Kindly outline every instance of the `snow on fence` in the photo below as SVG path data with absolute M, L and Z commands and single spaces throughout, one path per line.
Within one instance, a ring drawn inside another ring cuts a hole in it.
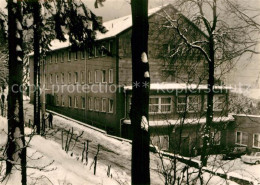
M 176 158 L 177 160 L 190 166 L 198 169 L 200 168 L 202 169 L 202 171 L 210 173 L 210 174 L 218 176 L 227 180 L 230 180 L 235 182 L 239 184 L 248 185 L 257 185 L 259 184 L 258 181 L 251 179 L 247 177 L 244 177 L 234 172 L 228 172 L 226 173 L 222 170 L 216 170 L 209 166 L 207 167 L 203 167 L 201 168 L 201 161 L 194 159 L 190 159 L 192 158 L 185 157 L 171 153 L 160 151 L 158 151 L 154 146 L 152 150 L 152 151 L 156 153 L 156 152 L 160 152 L 161 155 L 165 157 L 172 158 Z
M 84 165 L 88 165 L 89 157 L 88 159 L 89 149 L 89 143 L 91 142 L 90 140 L 86 140 L 86 142 L 83 142 L 83 149 L 81 153 L 81 156 L 75 153 L 74 155 L 73 151 L 74 147 L 75 147 L 82 135 L 83 135 L 84 131 L 83 130 L 80 134 L 74 131 L 73 126 L 72 128 L 68 130 L 62 129 L 61 132 L 62 148 L 66 153 L 72 157 L 76 157 L 76 159 L 81 161 Z M 94 175 L 96 175 L 97 169 L 98 155 L 101 149 L 102 149 L 102 145 L 98 144 L 97 147 L 97 151 L 94 157 L 93 161 L 90 165 L 90 171 L 93 165 Z M 111 178 L 113 178 L 113 176 L 111 172 L 111 165 L 108 165 L 107 172 L 107 176 Z M 66 142 L 64 142 L 64 138 L 66 138 Z M 73 145 L 71 144 L 72 142 L 73 144 Z M 65 143 L 65 147 L 64 145 Z

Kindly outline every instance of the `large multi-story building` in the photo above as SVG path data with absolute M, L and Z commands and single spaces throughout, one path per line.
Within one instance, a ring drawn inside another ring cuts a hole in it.
M 41 82 L 44 87 L 46 98 L 46 108 L 103 129 L 112 134 L 121 136 L 131 138 L 131 123 L 128 116 L 131 102 L 132 77 L 131 52 L 131 26 L 132 22 L 131 15 L 102 23 L 108 30 L 106 34 L 97 33 L 95 42 L 92 52 L 86 50 L 72 51 L 68 41 L 62 42 L 55 40 L 52 43 L 51 50 L 47 55 L 45 60 L 41 62 Z M 200 143 L 196 143 L 196 146 L 191 144 L 194 140 L 201 138 L 200 134 L 201 126 L 205 121 L 207 86 L 205 85 L 207 73 L 206 66 L 202 60 L 195 67 L 192 58 L 189 63 L 178 64 L 178 71 L 167 63 L 165 56 L 173 46 L 173 41 L 178 40 L 174 30 L 160 29 L 160 26 L 164 21 L 163 13 L 166 12 L 170 15 L 177 16 L 177 10 L 170 5 L 149 10 L 149 29 L 148 52 L 150 68 L 151 83 L 150 106 L 149 104 L 151 140 L 153 144 L 163 143 L 161 148 L 167 150 L 174 150 L 175 146 L 169 143 L 178 143 L 177 141 L 185 143 L 186 148 L 181 150 L 185 153 L 189 152 L 195 147 L 200 147 Z M 222 124 L 234 120 L 228 116 L 228 109 L 227 102 L 229 89 L 224 87 L 215 87 L 216 93 L 214 100 L 214 123 L 216 123 L 216 129 Z M 188 19 L 181 15 L 184 21 L 183 25 L 187 25 L 194 30 L 190 32 L 190 36 L 199 35 L 201 38 L 205 36 Z M 213 132 L 219 138 L 224 138 L 215 143 L 218 145 L 225 144 L 224 133 L 221 129 Z M 30 69 L 30 84 L 33 84 L 33 56 L 31 56 Z M 190 65 L 193 65 L 193 73 L 186 71 Z M 181 137 L 177 134 L 183 127 Z M 109 52 L 109 56 L 105 51 L 101 48 L 106 48 Z M 33 101 L 33 93 L 31 93 L 31 101 Z

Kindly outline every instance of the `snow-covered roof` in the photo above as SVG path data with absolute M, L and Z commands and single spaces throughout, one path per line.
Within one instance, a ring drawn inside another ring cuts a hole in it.
M 107 38 L 113 37 L 124 31 L 132 26 L 132 17 L 131 15 L 127 15 L 127 16 L 122 17 L 108 21 L 103 23 L 103 27 L 104 25 L 108 31 L 104 34 L 97 32 L 96 38 L 97 40 L 101 40 Z M 154 14 L 160 10 L 164 7 L 165 7 L 169 4 L 162 6 L 160 6 L 155 8 L 149 9 L 148 14 L 148 16 L 150 16 Z
M 108 30 L 106 33 L 102 33 L 98 31 L 96 33 L 96 40 L 100 40 L 113 37 L 124 31 L 132 26 L 132 17 L 131 15 L 127 15 L 127 16 L 122 17 L 108 21 L 104 22 L 103 25 Z M 68 35 L 65 35 L 66 40 L 67 41 L 63 42 L 57 39 L 55 39 L 52 41 L 51 42 L 50 50 L 56 50 L 66 48 L 70 46 L 69 38 Z M 165 7 L 169 4 L 165 4 L 167 5 L 157 7 L 155 8 L 149 9 L 148 14 L 148 16 L 150 16 L 154 14 L 160 10 L 164 7 Z M 33 52 L 28 55 L 30 56 L 34 55 L 33 54 Z
M 50 44 L 50 50 L 54 51 L 55 50 L 66 48 L 70 46 L 69 37 L 68 35 L 65 35 L 66 41 L 64 41 L 64 42 L 57 39 L 52 40 Z M 34 54 L 34 52 L 29 53 L 29 56 L 33 56 Z
M 256 115 L 242 114 L 233 114 L 233 116 L 237 117 L 235 116 L 242 117 L 255 118 L 260 118 L 260 115 Z
M 150 90 L 183 90 L 187 89 L 192 90 L 207 90 L 207 86 L 206 84 L 200 85 L 196 84 L 178 83 L 151 83 L 150 86 Z M 214 89 L 221 90 L 229 90 L 233 88 L 226 86 L 225 86 L 214 86 Z M 128 86 L 124 86 L 124 90 L 132 90 L 132 85 Z
M 55 50 L 65 48 L 70 46 L 69 37 L 68 35 L 65 35 L 66 41 L 63 42 L 58 40 L 59 39 L 56 39 L 52 40 L 50 46 L 51 44 L 50 49 L 51 50 Z
M 172 125 L 173 126 L 177 126 L 181 124 L 182 123 L 186 125 L 190 125 L 201 124 L 206 123 L 206 118 L 188 118 L 190 119 L 186 119 L 185 118 L 184 123 L 182 119 L 170 120 L 155 120 L 149 121 L 149 126 L 155 127 L 156 126 L 168 126 Z M 227 115 L 229 116 L 221 117 L 214 117 L 213 120 L 214 123 L 223 122 L 234 121 L 234 119 L 232 115 Z M 123 123 L 126 124 L 131 124 L 131 121 L 129 120 L 124 120 Z

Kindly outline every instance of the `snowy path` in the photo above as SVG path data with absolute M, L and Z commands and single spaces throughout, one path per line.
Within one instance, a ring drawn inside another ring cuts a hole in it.
M 47 140 L 39 136 L 34 136 L 30 143 L 30 147 L 28 149 L 29 157 L 31 154 L 32 158 L 37 158 L 43 156 L 44 157 L 35 161 L 33 160 L 29 160 L 29 166 L 34 166 L 39 168 L 41 166 L 45 166 L 49 164 L 53 161 L 55 162 L 51 165 L 43 169 L 50 171 L 44 172 L 38 171 L 38 173 L 34 174 L 36 170 L 28 168 L 28 174 L 32 177 L 37 177 L 41 176 L 46 178 L 41 178 L 37 184 L 51 184 L 47 182 L 52 182 L 52 184 L 73 184 L 79 185 L 98 184 L 103 184 L 105 181 L 109 184 L 119 184 L 114 180 L 110 179 L 101 173 L 99 173 L 95 176 L 93 175 L 93 171 L 89 170 L 89 166 L 83 165 L 80 161 L 76 161 L 76 159 L 71 157 L 64 152 L 61 148 L 59 144 L 53 141 Z M 105 172 L 104 168 L 101 172 Z M 45 179 L 49 179 L 48 181 Z
M 102 165 L 102 163 L 98 163 L 98 169 L 96 175 L 93 174 L 93 168 L 94 167 L 90 168 L 92 162 L 91 158 L 87 165 L 77 160 L 75 155 L 71 157 L 71 155 L 64 152 L 61 148 L 60 144 L 56 142 L 34 134 L 29 143 L 29 147 L 27 149 L 27 185 L 36 184 L 45 184 L 43 185 L 60 184 L 87 185 L 106 184 L 116 185 L 121 184 L 129 184 L 130 180 L 128 176 L 122 173 L 117 176 L 115 174 L 113 178 L 107 177 L 107 171 L 106 166 Z M 15 170 L 15 167 L 11 175 L 6 178 L 4 182 L 0 183 L 4 185 L 19 185 L 21 181 L 20 171 Z M 6 138 L 7 122 L 6 118 L 0 117 L 0 121 L 1 125 L 0 128 L 1 146 L 5 145 Z M 0 164 L 4 167 L 0 174 L 0 180 L 4 174 L 5 163 Z M 26 127 L 25 132 L 27 135 L 31 133 L 32 130 Z M 26 137 L 27 143 L 30 137 Z
M 54 135 L 47 135 L 46 138 L 54 141 L 59 144 L 61 149 L 61 130 L 64 129 L 68 130 L 73 127 L 75 133 L 81 133 L 83 130 L 84 132 L 83 136 L 79 140 L 73 150 L 77 155 L 81 155 L 83 147 L 83 142 L 86 142 L 86 140 L 91 140 L 91 143 L 89 145 L 89 156 L 91 163 L 96 153 L 98 144 L 102 146 L 98 157 L 98 163 L 99 161 L 97 172 L 99 171 L 99 166 L 106 169 L 108 165 L 111 165 L 112 172 L 114 178 L 120 178 L 117 180 L 130 183 L 131 181 L 130 177 L 131 175 L 131 144 L 127 142 L 117 140 L 113 138 L 108 137 L 104 134 L 86 127 L 78 124 L 72 121 L 62 118 L 58 116 L 54 115 L 53 124 L 54 128 L 53 130 L 57 133 Z M 157 162 L 158 158 L 153 154 L 150 155 L 151 161 L 151 183 L 156 185 L 163 184 L 162 177 L 158 174 L 157 169 Z M 33 106 L 26 101 L 24 102 L 25 112 L 25 117 L 27 123 L 30 118 L 30 120 L 33 120 Z

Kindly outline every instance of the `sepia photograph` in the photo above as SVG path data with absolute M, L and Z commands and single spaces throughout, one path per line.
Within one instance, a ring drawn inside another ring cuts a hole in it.
M 0 0 L 0 185 L 235 185 L 260 185 L 260 0 Z

